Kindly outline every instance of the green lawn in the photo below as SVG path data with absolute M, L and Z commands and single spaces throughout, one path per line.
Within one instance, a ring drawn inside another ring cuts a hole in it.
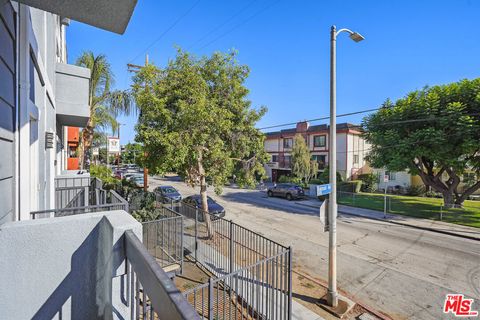
M 387 208 L 389 213 L 421 218 L 436 220 L 440 220 L 441 207 L 443 203 L 442 199 L 435 198 L 417 197 L 408 196 L 388 195 Z M 448 222 L 480 228 L 480 201 L 464 201 L 464 208 L 456 209 L 442 209 L 442 220 Z M 338 204 L 376 210 L 384 212 L 384 194 L 362 193 L 353 194 L 338 192 Z

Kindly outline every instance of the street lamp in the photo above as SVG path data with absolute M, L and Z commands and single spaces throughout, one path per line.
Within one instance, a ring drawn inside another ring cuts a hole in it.
M 336 277 L 336 222 L 337 214 L 336 187 L 337 183 L 336 176 L 337 167 L 336 162 L 336 39 L 339 34 L 343 32 L 347 32 L 353 41 L 358 42 L 365 40 L 363 36 L 348 29 L 341 29 L 337 31 L 335 26 L 331 26 L 331 62 L 330 85 L 330 110 L 329 151 L 329 178 L 331 186 L 331 191 L 329 199 L 328 211 L 329 223 L 329 277 L 328 284 L 327 303 L 333 307 L 337 307 L 338 303 L 338 299 Z

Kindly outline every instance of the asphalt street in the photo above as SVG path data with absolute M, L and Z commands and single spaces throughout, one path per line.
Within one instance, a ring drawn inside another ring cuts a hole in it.
M 359 217 L 340 215 L 337 222 L 338 236 L 338 272 L 337 276 L 338 287 L 356 300 L 361 302 L 396 319 L 445 319 L 454 317 L 442 313 L 445 295 L 449 293 L 461 293 L 475 300 L 473 309 L 480 310 L 480 242 Z M 226 218 L 253 230 L 285 245 L 293 246 L 295 269 L 322 280 L 327 281 L 328 259 L 328 233 L 323 232 L 316 209 L 305 206 L 279 198 L 268 198 L 264 191 L 225 187 L 221 196 L 216 196 L 211 189 L 208 194 L 226 208 Z M 178 179 L 174 178 L 151 178 L 150 189 L 158 185 L 171 185 L 178 189 L 183 196 L 198 193 L 198 189 L 193 189 Z

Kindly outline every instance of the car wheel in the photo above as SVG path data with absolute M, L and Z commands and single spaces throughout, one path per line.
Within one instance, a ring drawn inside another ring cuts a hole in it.
M 286 199 L 289 201 L 291 201 L 293 198 L 291 194 L 289 193 L 286 194 Z
M 269 190 L 267 193 L 268 197 L 272 197 L 273 196 L 273 192 Z

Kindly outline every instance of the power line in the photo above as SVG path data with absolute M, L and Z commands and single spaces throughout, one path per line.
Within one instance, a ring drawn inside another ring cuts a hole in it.
M 205 46 L 200 47 L 200 51 L 201 50 L 209 46 L 215 42 L 219 40 L 230 33 L 234 31 L 254 18 L 260 14 L 264 12 L 282 0 L 278 0 L 264 7 L 246 19 L 236 25 L 224 33 L 215 38 L 211 41 L 204 45 Z
M 299 122 L 313 122 L 317 121 L 330 119 L 330 116 L 325 116 L 323 117 L 311 119 L 295 122 L 286 123 L 282 124 L 269 126 L 260 128 L 258 129 L 261 130 L 276 128 L 295 125 Z M 381 109 L 382 108 L 375 108 L 373 109 L 368 109 L 349 113 L 341 114 L 337 114 L 337 118 L 349 116 L 359 114 L 377 111 Z
M 159 37 L 154 40 L 151 44 L 147 46 L 147 48 L 142 51 L 138 54 L 131 60 L 130 59 L 130 63 L 137 59 L 138 57 L 142 55 L 146 52 L 151 48 L 159 41 L 170 31 L 184 18 L 199 4 L 201 0 L 198 0 L 190 7 L 180 16 L 166 29 L 161 33 Z
M 384 146 L 380 147 L 380 149 L 384 149 L 397 148 L 403 146 L 408 146 L 417 144 L 439 138 L 437 137 L 432 137 L 429 139 L 425 139 L 408 143 L 399 143 L 397 144 Z M 348 153 L 352 153 L 367 152 L 372 150 L 374 148 L 370 148 L 368 149 L 355 150 L 343 151 L 337 151 L 337 153 L 345 154 Z M 463 135 L 465 134 L 462 132 L 457 132 L 459 133 L 449 135 L 449 137 L 453 137 Z M 321 152 L 323 151 L 319 151 L 317 152 Z
M 221 28 L 228 23 L 234 19 L 242 13 L 247 9 L 254 3 L 258 0 L 253 0 L 243 7 L 238 11 L 223 22 L 215 27 L 205 34 L 191 45 L 187 48 L 187 51 L 194 47 L 199 43 L 205 39 L 210 35 Z
M 378 125 L 406 124 L 407 123 L 424 122 L 433 121 L 447 118 L 445 117 L 455 116 L 458 114 L 449 114 L 444 117 L 440 117 L 436 116 L 418 119 L 413 119 L 393 121 L 379 123 Z M 259 130 L 262 130 L 275 128 L 295 125 L 300 122 L 313 122 L 330 119 L 330 116 L 326 116 L 317 118 L 287 123 L 259 128 Z M 381 107 L 379 108 L 369 109 L 348 113 L 342 114 L 338 114 L 337 118 L 360 114 L 365 113 L 377 111 L 385 107 Z M 463 116 L 480 116 L 480 113 L 468 113 L 466 114 L 460 114 Z M 353 125 L 348 128 L 364 128 L 364 125 Z

